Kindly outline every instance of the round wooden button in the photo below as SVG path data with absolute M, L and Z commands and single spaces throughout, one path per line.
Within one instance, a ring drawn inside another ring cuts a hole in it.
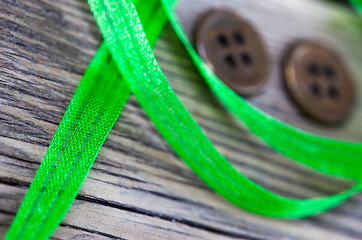
M 265 83 L 268 73 L 268 56 L 261 38 L 251 24 L 234 13 L 227 10 L 212 10 L 204 15 L 197 26 L 195 33 L 196 47 L 199 54 L 204 61 L 225 84 L 241 95 L 249 95 L 253 94 Z
M 322 123 L 331 124 L 335 124 L 341 122 L 348 114 L 351 110 L 355 97 L 354 84 L 349 73 L 342 60 L 335 52 L 328 48 L 319 44 L 307 41 L 303 41 L 298 43 L 288 52 L 283 65 L 286 85 L 292 97 L 299 106 L 309 115 Z

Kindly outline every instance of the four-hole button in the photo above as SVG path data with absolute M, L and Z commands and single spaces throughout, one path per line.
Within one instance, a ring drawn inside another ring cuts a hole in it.
M 241 95 L 250 95 L 255 93 L 265 83 L 268 73 L 268 56 L 262 40 L 258 33 L 251 24 L 234 13 L 227 10 L 211 10 L 201 18 L 195 32 L 196 47 L 200 56 L 223 82 Z
M 285 78 L 286 86 L 297 105 L 309 115 L 317 120 L 326 124 L 335 124 L 340 122 L 346 118 L 352 107 L 355 97 L 354 85 L 350 75 L 340 56 L 330 49 L 317 43 L 306 41 L 302 41 L 295 45 L 287 55 L 283 67 Z

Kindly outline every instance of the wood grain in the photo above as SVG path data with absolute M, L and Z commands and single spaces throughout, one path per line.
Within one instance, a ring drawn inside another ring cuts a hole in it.
M 66 217 L 51 239 L 362 239 L 362 196 L 358 195 L 337 208 L 318 216 L 297 220 L 277 220 L 254 215 L 234 206 L 212 191 L 180 160 L 161 137 L 132 95 L 100 152 L 80 192 Z M 101 36 L 85 1 L 62 0 L 58 1 L 40 0 L 19 1 L 15 0 L 2 0 L 0 4 L 0 239 L 4 236 L 31 182 L 71 98 L 87 66 L 101 41 Z M 265 111 L 284 121 L 307 130 L 328 136 L 358 141 L 362 140 L 362 111 L 360 98 L 350 119 L 337 128 L 327 128 L 307 119 L 290 100 L 283 88 L 279 66 L 282 53 L 289 43 L 299 38 L 311 38 L 329 44 L 338 50 L 345 59 L 356 79 L 357 89 L 361 92 L 361 83 L 357 77 L 362 75 L 360 64 L 362 60 L 361 35 L 357 31 L 362 24 L 353 13 L 343 7 L 316 0 L 265 1 L 261 0 L 201 0 L 197 1 L 181 0 L 177 12 L 187 33 L 191 36 L 192 28 L 199 14 L 211 7 L 230 7 L 253 23 L 261 33 L 268 47 L 273 70 L 262 93 L 248 100 Z M 240 171 L 263 186 L 285 196 L 304 198 L 332 194 L 347 188 L 351 183 L 324 176 L 299 165 L 274 152 L 245 130 L 216 100 L 196 71 L 170 26 L 167 26 L 156 46 L 154 51 L 172 87 L 214 144 Z

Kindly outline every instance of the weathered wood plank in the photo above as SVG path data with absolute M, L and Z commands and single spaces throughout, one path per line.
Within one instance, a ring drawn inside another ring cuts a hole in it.
M 54 235 L 53 239 L 263 239 L 362 239 L 362 196 L 356 196 L 341 206 L 320 216 L 298 220 L 275 220 L 253 215 L 233 206 L 208 188 L 175 154 L 164 141 L 132 96 L 105 143 L 75 202 L 63 222 Z M 58 1 L 23 1 L 3 0 L 0 4 L 0 197 L 0 239 L 5 234 L 37 169 L 76 87 L 101 40 L 101 36 L 85 1 L 62 0 Z M 278 69 L 280 57 L 286 45 L 293 40 L 306 37 L 328 42 L 342 53 L 355 76 L 362 76 L 362 69 L 358 67 L 362 59 L 361 36 L 355 32 L 361 23 L 346 10 L 314 0 L 265 1 L 259 0 L 197 1 L 181 0 L 177 11 L 188 35 L 198 15 L 210 7 L 221 6 L 231 7 L 254 23 L 265 38 L 273 66 L 269 81 L 263 92 L 249 101 L 276 117 L 296 126 L 325 135 L 359 141 L 362 135 L 361 124 L 362 111 L 360 99 L 353 115 L 345 124 L 337 128 L 327 128 L 316 124 L 305 118 L 291 102 L 282 87 L 280 73 Z M 238 168 L 249 177 L 267 188 L 286 196 L 307 197 L 331 194 L 346 188 L 350 183 L 327 177 L 302 167 L 272 151 L 252 136 L 226 112 L 212 95 L 193 67 L 186 53 L 172 31 L 169 25 L 156 45 L 155 53 L 168 79 L 180 98 L 218 149 Z M 357 80 L 357 85 L 360 90 L 362 85 Z

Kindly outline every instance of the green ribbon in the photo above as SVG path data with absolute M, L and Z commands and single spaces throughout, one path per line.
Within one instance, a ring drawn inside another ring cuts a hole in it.
M 287 218 L 298 218 L 318 214 L 337 205 L 346 199 L 362 190 L 361 179 L 361 162 L 362 144 L 345 142 L 314 135 L 284 124 L 254 107 L 222 83 L 202 61 L 189 42 L 172 9 L 173 0 L 155 0 L 147 1 L 147 8 L 142 1 L 120 0 L 89 0 L 90 6 L 105 40 L 89 66 L 57 130 L 41 165 L 5 238 L 6 239 L 44 239 L 49 237 L 62 220 L 74 199 L 105 139 L 120 113 L 131 91 L 156 127 L 174 150 L 210 187 L 235 204 L 254 213 L 272 217 Z M 308 199 L 293 199 L 280 196 L 267 190 L 253 182 L 238 171 L 219 153 L 174 93 L 162 72 L 150 47 L 158 37 L 167 18 L 168 18 L 202 76 L 222 103 L 257 136 L 279 152 L 309 167 L 330 175 L 354 180 L 357 184 L 348 190 L 332 196 Z
M 88 67 L 62 119 L 40 166 L 7 234 L 4 240 L 33 239 L 47 239 L 61 222 L 76 196 L 92 165 L 103 143 L 121 112 L 130 94 L 130 90 L 120 74 L 106 44 L 102 44 Z M 134 3 L 139 10 L 144 29 L 148 33 L 148 41 L 153 45 L 162 31 L 167 19 L 165 14 L 161 10 L 159 0 L 148 0 L 149 8 L 144 9 L 142 0 L 135 0 Z
M 349 0 L 349 1 L 357 11 L 361 14 L 362 12 L 362 0 Z

